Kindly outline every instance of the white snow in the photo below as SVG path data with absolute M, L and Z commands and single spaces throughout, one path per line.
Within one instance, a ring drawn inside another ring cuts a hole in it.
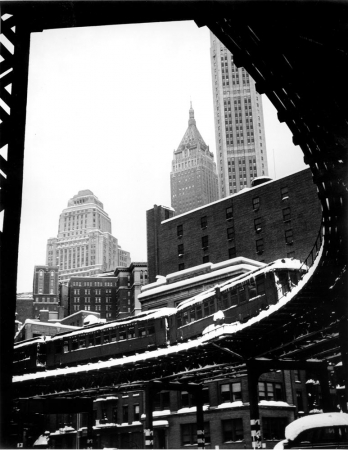
M 216 312 L 213 316 L 213 321 L 215 322 L 220 320 L 224 320 L 225 319 L 225 315 L 224 315 L 223 311 L 220 310 Z
M 159 420 L 157 421 L 153 421 L 153 427 L 168 426 L 169 426 L 169 422 L 166 420 Z
M 319 381 L 316 381 L 312 379 L 310 379 L 306 381 L 306 385 L 307 384 L 319 385 Z
M 302 431 L 309 429 L 322 427 L 337 426 L 348 426 L 348 414 L 344 413 L 323 413 L 310 416 L 306 416 L 296 420 L 288 425 L 285 430 L 285 435 L 286 439 L 290 440 L 294 440 Z
M 244 406 L 243 402 L 241 401 L 235 401 L 233 402 L 226 402 L 218 405 L 217 408 L 217 409 L 221 409 L 230 408 L 240 407 Z
M 261 406 L 276 406 L 289 407 L 293 406 L 286 402 L 282 401 L 275 401 L 265 400 L 261 400 L 258 404 Z
M 162 308 L 157 310 L 151 310 L 144 312 L 143 311 L 141 316 L 134 316 L 134 318 L 130 320 L 107 322 L 103 325 L 97 327 L 87 328 L 78 328 L 77 331 L 68 332 L 64 334 L 64 337 L 68 337 L 82 335 L 86 334 L 89 332 L 101 331 L 105 329 L 122 326 L 130 325 L 134 322 L 144 321 L 170 315 L 176 313 L 176 308 Z M 58 335 L 52 338 L 52 340 L 57 340 L 63 337 Z
M 147 289 L 142 290 L 142 293 L 138 295 L 138 299 L 142 299 L 146 298 L 155 294 L 164 293 L 169 291 L 176 290 L 181 287 L 184 287 L 188 285 L 198 283 L 204 281 L 208 281 L 213 278 L 214 278 L 231 273 L 231 275 L 236 272 L 243 271 L 242 275 L 244 275 L 255 269 L 255 265 L 247 264 L 240 264 L 235 266 L 230 266 L 219 269 L 212 272 L 208 272 L 204 274 L 195 276 L 191 278 L 187 278 L 167 284 L 168 283 L 162 283 L 158 286 L 155 282 L 156 286 L 150 290 L 148 287 L 150 285 L 146 285 Z

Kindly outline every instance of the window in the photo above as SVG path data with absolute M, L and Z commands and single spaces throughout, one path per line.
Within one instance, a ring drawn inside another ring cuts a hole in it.
M 178 265 L 178 270 L 180 271 L 185 269 L 185 265 L 186 264 L 182 263 Z
M 197 444 L 197 427 L 196 423 L 191 423 L 193 424 L 182 424 L 181 427 L 181 440 L 182 446 L 194 445 Z M 205 444 L 210 443 L 210 427 L 209 422 L 205 422 L 204 425 L 204 432 Z
M 285 434 L 285 427 L 287 426 L 288 422 L 287 418 L 279 417 L 262 417 L 262 435 L 264 440 L 276 440 L 283 439 Z
M 299 370 L 293 370 L 294 378 L 295 382 L 300 383 L 301 383 L 300 372 Z
M 203 216 L 201 219 L 201 228 L 203 229 L 207 227 L 207 216 Z
M 282 209 L 283 217 L 283 221 L 287 221 L 291 220 L 291 212 L 290 207 L 289 207 Z
M 221 424 L 222 424 L 223 443 L 224 442 L 232 442 L 239 441 L 243 440 L 244 435 L 243 432 L 243 422 L 242 418 L 235 418 L 237 419 L 222 420 Z
M 139 404 L 135 404 L 134 406 L 134 410 L 133 419 L 135 421 L 139 421 L 140 419 L 140 408 Z
M 204 249 L 208 247 L 209 241 L 209 237 L 207 236 L 203 236 L 202 239 L 202 248 Z
M 256 197 L 252 199 L 252 202 L 253 210 L 256 211 L 259 209 L 260 205 L 260 198 L 258 197 Z
M 178 247 L 178 256 L 183 256 L 184 252 L 184 244 L 179 244 Z
M 298 411 L 303 411 L 304 409 L 303 402 L 303 398 L 302 391 L 296 391 L 296 395 L 297 407 Z
M 128 423 L 128 409 L 129 411 L 128 405 L 123 405 L 122 410 L 122 422 L 124 423 Z
M 263 238 L 256 240 L 256 251 L 259 255 L 260 254 L 264 251 L 264 245 Z
M 186 391 L 181 391 L 180 394 L 180 402 L 181 408 L 190 407 L 195 406 L 194 399 L 192 394 Z
M 291 245 L 293 242 L 293 232 L 291 228 L 290 230 L 286 230 L 285 233 L 285 240 L 287 245 Z
M 209 255 L 204 255 L 203 258 L 203 263 L 208 263 L 209 261 Z
M 232 206 L 227 208 L 226 209 L 226 220 L 231 220 L 233 217 L 233 210 Z
M 234 227 L 231 227 L 227 228 L 227 239 L 230 240 L 234 239 Z
M 232 247 L 228 249 L 228 253 L 229 259 L 237 257 L 236 256 L 236 248 L 234 247 Z
M 221 384 L 220 387 L 220 392 L 221 402 L 231 402 L 238 401 L 242 400 L 241 386 L 241 382 L 234 382 L 236 383 Z
M 259 382 L 258 384 L 259 398 L 260 402 L 261 400 L 274 401 L 272 400 L 278 401 L 282 401 L 283 399 L 283 394 L 282 385 L 281 383 L 263 382 Z
M 288 187 L 282 187 L 281 190 L 281 199 L 284 200 L 289 198 L 288 191 Z
M 118 408 L 116 405 L 114 408 L 113 406 L 112 413 L 112 417 L 113 423 L 117 423 L 118 419 Z
M 168 391 L 161 391 L 156 394 L 154 398 L 154 410 L 158 411 L 159 410 L 163 410 L 170 409 L 170 392 Z
M 261 224 L 262 220 L 259 216 L 259 218 L 254 219 L 254 227 L 256 232 L 260 232 L 262 230 L 262 226 Z
M 177 228 L 177 236 L 179 237 L 183 236 L 183 225 L 178 225 Z

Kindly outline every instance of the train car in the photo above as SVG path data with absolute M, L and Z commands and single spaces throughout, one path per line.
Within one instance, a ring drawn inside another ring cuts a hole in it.
M 101 360 L 106 360 L 112 357 L 120 357 L 169 345 L 168 328 L 168 317 L 176 313 L 176 309 L 172 308 L 164 308 L 159 310 L 151 310 L 134 317 L 108 322 L 102 325 L 98 324 L 89 326 L 82 329 L 57 335 L 48 342 L 47 351 L 47 369 L 84 364 Z
M 35 372 L 46 369 L 46 352 L 47 338 L 43 337 L 36 337 L 31 339 L 19 342 L 14 344 L 13 361 L 13 374 L 16 375 Z
M 200 336 L 205 328 L 212 324 L 214 315 L 218 311 L 222 311 L 224 316 L 224 323 L 245 322 L 257 315 L 263 310 L 276 303 L 297 284 L 302 275 L 307 269 L 300 261 L 291 259 L 281 259 L 273 262 L 262 268 L 258 268 L 245 275 L 240 276 L 201 293 L 196 296 L 181 303 L 177 308 L 177 313 L 169 318 L 170 332 L 170 343 L 181 342 Z

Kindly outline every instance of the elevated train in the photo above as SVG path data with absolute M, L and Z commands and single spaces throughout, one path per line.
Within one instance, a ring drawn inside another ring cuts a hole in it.
M 14 366 L 23 373 L 89 363 L 125 356 L 175 344 L 199 337 L 206 328 L 214 323 L 214 314 L 219 311 L 223 311 L 224 323 L 245 322 L 278 301 L 297 284 L 307 268 L 297 260 L 283 259 L 274 262 L 211 288 L 179 304 L 178 308 L 166 308 L 145 311 L 137 316 L 105 323 L 89 325 L 78 330 L 62 333 L 46 340 L 38 338 L 32 342 L 16 343 L 14 351 Z M 26 364 L 19 364 L 25 350 L 27 359 Z

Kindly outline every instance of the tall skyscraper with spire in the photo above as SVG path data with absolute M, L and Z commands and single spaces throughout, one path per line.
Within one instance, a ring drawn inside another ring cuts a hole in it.
M 251 180 L 260 176 L 268 176 L 266 145 L 261 95 L 256 92 L 254 81 L 244 68 L 237 68 L 233 60 L 233 54 L 210 32 L 211 46 L 211 63 L 214 109 L 217 162 L 219 178 L 219 189 L 221 198 L 237 192 L 246 186 L 250 187 Z
M 118 240 L 111 234 L 111 221 L 108 215 L 104 210 L 102 202 L 89 190 L 83 190 L 68 201 L 68 206 L 60 215 L 57 238 L 50 238 L 47 243 L 46 262 L 48 266 L 59 265 L 59 280 L 65 284 L 73 276 L 89 276 L 104 272 L 115 270 L 119 266 L 128 267 L 131 261 L 129 252 L 122 250 L 118 244 Z
M 181 214 L 219 199 L 218 184 L 218 178 L 213 154 L 209 149 L 197 128 L 194 116 L 194 110 L 190 104 L 188 127 L 177 149 L 173 153 L 172 170 L 170 175 L 171 179 L 171 206 L 175 209 L 176 215 Z

